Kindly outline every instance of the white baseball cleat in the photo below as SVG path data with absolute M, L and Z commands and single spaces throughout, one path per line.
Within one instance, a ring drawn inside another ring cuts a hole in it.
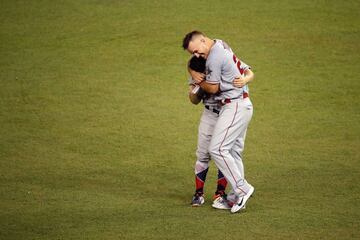
M 213 202 L 212 207 L 216 208 L 217 209 L 226 210 L 231 209 L 231 208 L 228 203 L 228 201 L 227 201 L 225 196 L 218 196 Z
M 250 186 L 250 188 L 248 192 L 244 196 L 240 196 L 237 201 L 232 207 L 231 209 L 231 213 L 235 213 L 239 211 L 240 210 L 245 208 L 245 205 L 248 199 L 250 198 L 254 191 L 254 187 L 252 186 Z

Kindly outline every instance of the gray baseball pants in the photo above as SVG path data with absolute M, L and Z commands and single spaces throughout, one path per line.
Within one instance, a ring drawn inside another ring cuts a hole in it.
M 244 195 L 249 191 L 250 185 L 246 180 L 244 174 L 244 169 L 242 157 L 247 129 L 253 114 L 253 107 L 249 98 L 232 100 L 231 102 L 224 105 L 221 110 L 213 132 L 209 147 L 209 153 L 219 169 L 223 173 L 227 180 L 231 185 L 235 193 L 239 195 Z
M 210 109 L 204 109 L 200 121 L 198 132 L 198 143 L 196 152 L 197 160 L 195 164 L 195 174 L 196 174 L 208 168 L 209 162 L 211 158 L 210 156 L 209 149 L 210 143 L 213 136 L 214 129 L 217 122 L 219 118 L 219 114 L 212 112 L 213 107 L 210 107 Z M 244 141 L 240 139 L 237 139 L 237 145 L 236 143 L 231 151 L 231 154 L 236 161 L 240 170 L 241 168 L 241 175 L 244 176 L 244 169 L 243 164 L 241 159 L 242 157 L 242 152 L 244 148 Z M 220 111 L 221 108 L 214 108 Z

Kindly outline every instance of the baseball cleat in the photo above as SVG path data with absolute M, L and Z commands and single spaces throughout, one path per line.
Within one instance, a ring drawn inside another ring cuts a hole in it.
M 197 193 L 193 196 L 191 204 L 193 207 L 197 207 L 203 205 L 205 202 L 204 198 L 202 194 Z
M 235 213 L 239 211 L 240 210 L 245 208 L 245 205 L 248 199 L 250 198 L 254 191 L 254 187 L 252 186 L 250 186 L 250 188 L 248 192 L 243 196 L 239 196 L 238 200 L 234 204 L 231 209 L 231 213 Z
M 215 209 L 227 210 L 232 208 L 230 207 L 226 198 L 226 197 L 225 193 L 224 195 L 218 195 L 214 196 L 216 197 L 213 202 L 212 207 L 217 208 Z

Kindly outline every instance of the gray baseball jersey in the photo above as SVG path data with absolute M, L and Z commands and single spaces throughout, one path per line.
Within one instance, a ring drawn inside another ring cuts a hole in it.
M 215 83 L 220 85 L 220 92 L 215 96 L 215 100 L 219 100 L 230 99 L 230 101 L 225 101 L 220 112 L 218 119 L 215 125 L 212 137 L 209 146 L 209 150 L 211 157 L 231 185 L 235 193 L 240 196 L 244 196 L 252 191 L 252 187 L 246 180 L 244 174 L 244 168 L 242 158 L 242 154 L 244 147 L 247 129 L 252 117 L 253 111 L 253 107 L 248 95 L 248 87 L 246 86 L 239 88 L 233 86 L 233 81 L 236 77 L 243 76 L 245 71 L 249 66 L 239 60 L 234 54 L 228 45 L 224 42 L 220 40 L 215 40 L 215 44 L 212 47 L 207 58 L 206 65 L 206 81 L 210 83 Z M 238 153 L 238 157 L 235 157 L 234 153 Z
M 216 100 L 233 99 L 240 98 L 244 92 L 249 93 L 249 90 L 247 85 L 241 88 L 233 87 L 233 82 L 236 77 L 244 77 L 245 70 L 250 69 L 250 66 L 243 62 L 238 59 L 232 51 L 228 44 L 221 40 L 216 39 L 214 45 L 211 49 L 206 62 L 206 81 L 210 83 L 220 83 L 220 92 L 215 98 Z

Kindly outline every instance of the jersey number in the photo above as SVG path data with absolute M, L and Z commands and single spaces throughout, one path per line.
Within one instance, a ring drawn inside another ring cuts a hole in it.
M 243 75 L 244 71 L 245 70 L 241 68 L 241 61 L 237 58 L 235 54 L 233 54 L 233 60 L 237 67 L 241 75 Z

